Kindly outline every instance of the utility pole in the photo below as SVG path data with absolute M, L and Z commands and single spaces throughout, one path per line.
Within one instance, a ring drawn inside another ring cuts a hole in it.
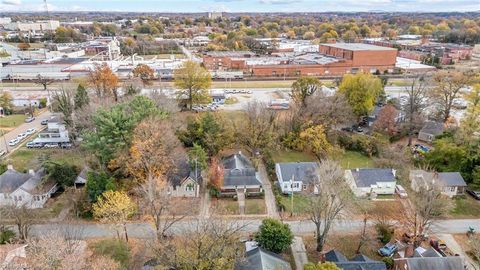
M 293 202 L 294 202 L 293 199 L 294 194 L 293 193 L 293 186 L 294 178 L 295 174 L 293 174 L 290 182 L 291 186 L 290 184 L 291 198 L 291 217 L 293 217 L 293 210 L 294 212 L 293 205 L 294 207 Z

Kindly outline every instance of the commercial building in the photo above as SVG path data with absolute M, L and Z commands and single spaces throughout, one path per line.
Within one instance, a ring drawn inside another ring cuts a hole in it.
M 60 26 L 60 22 L 55 20 L 48 20 L 48 21 L 26 22 L 17 22 L 9 23 L 4 25 L 4 28 L 8 30 L 24 32 L 33 32 L 40 31 L 38 32 L 47 31 L 54 31 Z
M 213 71 L 220 70 L 230 71 L 233 70 L 241 70 L 247 75 L 258 77 L 287 77 L 310 76 L 337 76 L 349 73 L 365 72 L 374 73 L 394 72 L 397 54 L 397 49 L 366 44 L 358 43 L 334 43 L 332 44 L 320 44 L 318 52 L 281 53 L 260 57 L 251 52 L 240 51 L 232 52 L 210 52 L 204 55 L 203 62 L 206 68 Z
M 61 122 L 59 118 L 55 117 L 48 121 L 47 129 L 43 130 L 39 133 L 37 138 L 33 140 L 33 144 L 52 144 L 69 143 L 70 141 L 68 130 L 67 130 L 65 125 Z

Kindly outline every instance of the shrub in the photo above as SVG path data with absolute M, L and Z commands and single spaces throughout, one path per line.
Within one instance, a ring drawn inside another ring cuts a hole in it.
M 387 269 L 391 270 L 392 268 L 393 270 L 394 261 L 392 257 L 386 257 L 381 260 L 386 264 Z
M 379 236 L 379 239 L 382 244 L 386 244 L 389 243 L 392 237 L 392 230 L 390 225 L 382 223 L 378 223 L 375 227 Z
M 1 245 L 5 244 L 10 243 L 11 240 L 15 237 L 15 233 L 14 231 L 10 229 L 5 227 L 6 226 L 1 226 L 0 229 L 0 243 Z
M 291 244 L 293 240 L 293 235 L 288 224 L 284 224 L 277 220 L 269 218 L 263 220 L 258 232 L 255 235 L 255 239 L 259 244 L 263 248 L 272 252 L 276 253 L 280 253 L 287 249 Z
M 129 256 L 130 252 L 127 243 L 124 242 L 118 239 L 106 239 L 100 241 L 96 243 L 94 248 L 96 253 L 100 255 L 107 256 L 120 263 L 122 267 L 127 267 L 129 262 Z
M 377 138 L 370 136 L 353 134 L 351 135 L 347 134 L 343 134 L 337 137 L 337 141 L 339 145 L 347 150 L 356 151 L 360 152 L 365 155 L 370 157 L 374 156 L 378 156 L 380 149 L 380 142 Z

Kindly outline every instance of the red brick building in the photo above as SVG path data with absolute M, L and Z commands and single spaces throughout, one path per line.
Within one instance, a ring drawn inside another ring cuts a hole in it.
M 216 52 L 205 55 L 203 59 L 205 67 L 210 70 L 242 70 L 246 74 L 256 77 L 285 77 L 312 76 L 323 76 L 342 75 L 346 73 L 367 72 L 392 72 L 395 66 L 397 54 L 397 49 L 366 44 L 358 43 L 335 43 L 331 44 L 320 44 L 319 53 L 307 53 L 300 55 L 295 55 L 279 57 L 270 56 L 266 57 L 255 57 L 252 53 L 244 52 Z

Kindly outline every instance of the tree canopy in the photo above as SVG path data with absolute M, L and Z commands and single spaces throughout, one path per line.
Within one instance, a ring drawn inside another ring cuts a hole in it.
M 198 63 L 191 61 L 187 61 L 183 63 L 181 68 L 175 70 L 174 75 L 174 86 L 180 89 L 177 94 L 177 96 L 180 101 L 185 100 L 190 109 L 192 109 L 193 104 L 208 103 L 210 100 L 209 92 L 208 91 L 211 85 L 211 77 L 209 71 L 202 67 Z
M 293 240 L 293 235 L 288 224 L 284 224 L 280 221 L 268 218 L 263 220 L 258 232 L 255 235 L 255 241 L 257 241 L 261 247 L 272 252 L 276 253 L 280 253 L 284 251 L 289 247 Z
M 348 102 L 352 108 L 354 113 L 359 117 L 363 116 L 367 114 L 373 110 L 377 98 L 380 95 L 383 89 L 382 83 L 380 79 L 372 74 L 360 72 L 360 73 L 354 75 L 352 74 L 348 74 L 344 75 L 339 87 L 339 92 L 344 94 Z

